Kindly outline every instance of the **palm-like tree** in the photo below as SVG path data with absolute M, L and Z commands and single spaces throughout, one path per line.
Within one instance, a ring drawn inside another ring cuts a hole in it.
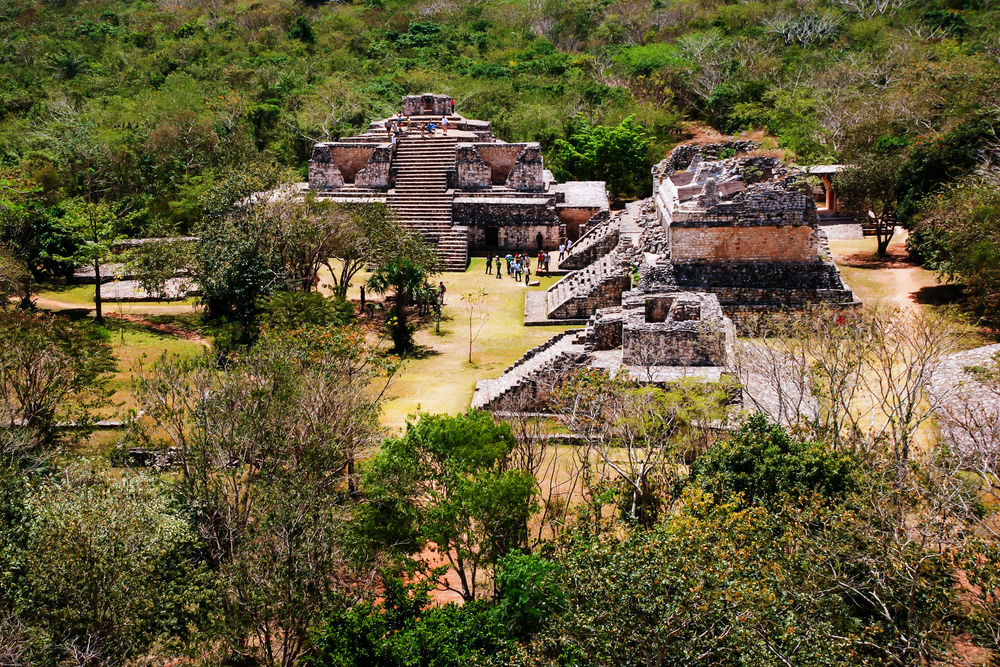
M 390 315 L 396 317 L 392 329 L 392 335 L 395 351 L 402 356 L 413 347 L 412 334 L 407 323 L 406 308 L 414 294 L 427 283 L 427 273 L 425 269 L 407 258 L 393 260 L 379 266 L 367 281 L 367 287 L 370 291 L 383 295 L 393 293 L 394 306 Z

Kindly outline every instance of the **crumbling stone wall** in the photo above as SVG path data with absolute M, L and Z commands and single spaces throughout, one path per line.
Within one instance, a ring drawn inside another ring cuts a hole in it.
M 682 144 L 673 149 L 667 159 L 654 167 L 654 173 L 665 171 L 667 175 L 680 170 L 688 168 L 696 157 L 712 161 L 719 160 L 723 151 L 734 150 L 736 154 L 746 153 L 760 148 L 760 143 L 748 140 L 734 140 L 708 144 Z
M 656 292 L 648 293 L 635 290 L 623 296 L 622 362 L 627 365 L 648 366 L 726 366 L 729 353 L 735 340 L 733 325 L 724 315 L 716 295 L 705 292 Z
M 544 190 L 543 162 L 539 144 L 527 144 L 517 159 L 514 166 L 506 180 L 507 187 L 517 191 L 540 192 Z
M 387 190 L 390 185 L 390 168 L 392 155 L 390 145 L 382 145 L 375 148 L 365 167 L 355 175 L 355 187 L 381 190 Z
M 524 153 L 527 144 L 477 144 L 473 146 L 483 162 L 490 170 L 488 185 L 504 186 L 519 157 Z
M 345 184 L 354 184 L 358 187 L 372 189 L 387 189 L 389 184 L 388 175 L 389 163 L 391 159 L 391 147 L 387 145 L 356 143 L 351 144 L 331 142 L 314 145 L 309 166 L 309 180 L 310 188 L 322 191 L 342 189 Z
M 492 171 L 490 166 L 484 162 L 480 152 L 474 144 L 459 144 L 456 151 L 457 188 L 466 191 L 490 190 L 492 183 Z
M 313 149 L 309 165 L 309 184 L 311 189 L 322 191 L 341 189 L 344 185 L 344 178 L 339 168 L 332 158 L 330 151 L 329 144 L 315 144 Z
M 622 307 L 599 308 L 588 322 L 585 332 L 585 349 L 589 352 L 594 351 L 613 350 L 622 346 L 623 321 Z

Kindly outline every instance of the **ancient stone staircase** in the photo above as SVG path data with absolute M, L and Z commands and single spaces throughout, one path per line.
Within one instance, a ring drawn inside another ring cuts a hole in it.
M 392 167 L 396 170 L 395 188 L 389 192 L 387 203 L 397 214 L 402 225 L 419 231 L 430 243 L 434 244 L 446 270 L 464 271 L 468 263 L 468 248 L 467 231 L 464 227 L 452 228 L 452 210 L 453 192 L 447 189 L 448 173 L 455 170 L 456 138 L 436 136 L 426 138 L 416 137 L 405 137 L 398 144 Z
M 525 404 L 541 402 L 552 387 L 556 385 L 586 357 L 585 344 L 585 332 L 581 329 L 572 329 L 555 336 L 546 343 L 529 351 L 504 371 L 498 379 L 478 380 L 471 407 L 483 410 L 503 410 L 506 406 L 522 410 L 527 407 L 539 408 Z M 503 404 L 510 398 L 518 405 L 512 407 Z
M 574 270 L 581 269 L 592 263 L 601 256 L 609 253 L 619 244 L 620 221 L 616 218 L 596 226 L 589 230 L 575 243 L 563 261 L 559 262 L 559 267 Z
M 628 288 L 631 279 L 627 272 L 622 270 L 620 259 L 613 253 L 604 256 L 580 270 L 575 271 L 565 276 L 547 290 L 546 296 L 548 317 L 556 319 L 587 319 L 599 308 L 620 305 L 621 293 Z

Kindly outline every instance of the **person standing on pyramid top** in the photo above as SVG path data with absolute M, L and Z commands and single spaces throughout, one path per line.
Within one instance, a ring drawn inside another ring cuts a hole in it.
M 448 124 L 448 120 L 447 116 L 442 116 L 441 124 L 442 130 L 442 134 L 447 137 Z

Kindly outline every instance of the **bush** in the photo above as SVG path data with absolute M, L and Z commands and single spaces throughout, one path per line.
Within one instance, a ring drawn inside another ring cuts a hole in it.
M 828 451 L 824 444 L 794 439 L 781 426 L 770 423 L 764 415 L 757 413 L 728 439 L 714 445 L 691 466 L 691 482 L 713 495 L 717 503 L 736 501 L 745 506 L 759 505 L 771 509 L 777 508 L 789 499 L 793 501 L 816 494 L 827 499 L 843 499 L 856 483 L 857 462 L 849 456 Z

